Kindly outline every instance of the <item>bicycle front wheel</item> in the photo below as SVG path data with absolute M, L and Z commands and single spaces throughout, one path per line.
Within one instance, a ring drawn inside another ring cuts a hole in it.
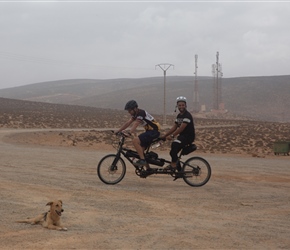
M 200 157 L 192 157 L 185 162 L 182 168 L 182 172 L 184 173 L 183 180 L 189 185 L 195 187 L 197 187 L 205 185 L 209 180 L 211 176 L 211 168 L 209 163 L 204 159 Z
M 97 167 L 97 173 L 100 180 L 106 184 L 108 184 L 113 185 L 118 183 L 124 178 L 126 171 L 126 166 L 124 161 L 121 157 L 117 158 L 117 155 L 112 154 L 108 155 L 107 155 L 101 159 Z

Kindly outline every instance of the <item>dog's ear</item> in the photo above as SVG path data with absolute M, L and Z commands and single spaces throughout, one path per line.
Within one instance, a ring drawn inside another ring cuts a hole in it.
M 51 202 L 49 202 L 45 205 L 47 206 L 51 206 L 53 204 L 52 200 Z
M 62 200 L 57 200 L 62 204 L 63 204 Z

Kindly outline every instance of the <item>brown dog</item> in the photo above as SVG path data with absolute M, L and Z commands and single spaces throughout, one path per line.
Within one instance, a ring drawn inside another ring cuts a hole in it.
M 57 201 L 53 201 L 46 203 L 47 207 L 49 204 L 50 208 L 51 209 L 47 212 L 41 214 L 34 218 L 18 221 L 15 222 L 22 223 L 28 223 L 32 225 L 39 224 L 40 224 L 44 227 L 49 229 L 60 230 L 66 231 L 68 229 L 61 225 L 60 218 L 61 215 L 64 210 L 62 208 L 62 201 L 60 200 L 55 200 Z

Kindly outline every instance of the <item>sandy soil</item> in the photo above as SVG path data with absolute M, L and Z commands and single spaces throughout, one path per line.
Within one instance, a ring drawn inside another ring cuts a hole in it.
M 194 153 L 207 159 L 212 167 L 212 178 L 205 186 L 197 188 L 190 187 L 180 179 L 174 182 L 170 176 L 151 176 L 143 180 L 135 175 L 133 167 L 128 165 L 127 174 L 121 183 L 112 186 L 106 185 L 99 180 L 96 173 L 96 167 L 100 159 L 106 154 L 115 152 L 113 148 L 101 142 L 97 143 L 100 147 L 75 147 L 71 145 L 49 145 L 33 141 L 28 133 L 19 142 L 12 136 L 14 132 L 8 129 L 0 129 L 0 192 L 1 196 L 0 211 L 1 216 L 0 233 L 0 249 L 290 249 L 290 171 L 289 156 L 277 156 L 261 158 L 239 155 L 205 154 L 198 151 Z M 14 221 L 47 211 L 46 202 L 62 198 L 64 205 L 62 220 L 68 231 L 54 231 L 45 229 L 38 225 L 19 224 Z M 168 151 L 158 151 L 163 157 L 167 157 Z

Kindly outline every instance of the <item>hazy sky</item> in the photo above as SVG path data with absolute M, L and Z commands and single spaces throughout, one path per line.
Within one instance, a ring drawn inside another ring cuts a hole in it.
M 290 75 L 290 1 L 127 1 L 0 1 L 0 88 L 4 88 L 46 81 L 65 79 L 98 79 L 131 78 L 163 76 L 163 71 L 154 65 L 162 63 L 167 63 L 175 65 L 167 70 L 167 75 L 194 75 L 195 54 L 199 55 L 197 76 L 212 76 L 212 64 L 216 63 L 216 53 L 219 52 L 219 61 L 222 65 L 223 77 L 229 77 L 279 75 Z

